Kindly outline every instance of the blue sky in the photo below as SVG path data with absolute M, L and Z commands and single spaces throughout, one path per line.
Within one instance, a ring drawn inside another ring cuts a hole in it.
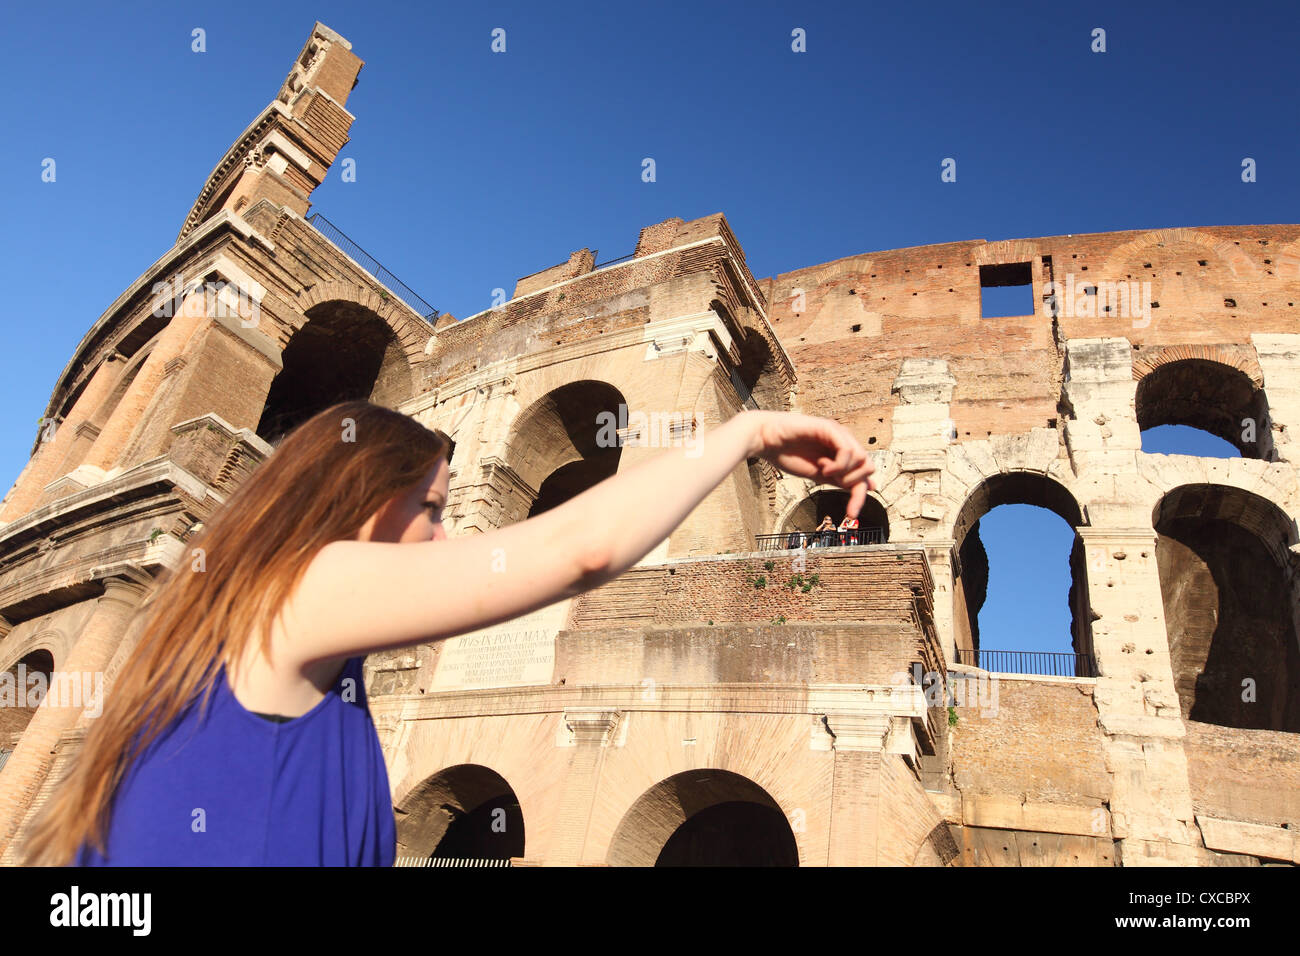
M 629 253 L 643 225 L 725 212 L 758 278 L 872 250 L 945 242 L 1161 227 L 1300 222 L 1300 139 L 1293 69 L 1300 21 L 1293 3 L 892 4 L 763 2 L 472 4 L 236 3 L 9 4 L 0 16 L 6 139 L 0 154 L 0 276 L 6 280 L 6 418 L 0 425 L 0 481 L 8 488 L 26 460 L 52 387 L 82 335 L 123 289 L 171 245 L 204 180 L 232 141 L 275 94 L 317 18 L 349 38 L 366 64 L 348 105 L 357 118 L 343 156 L 356 160 L 357 182 L 341 183 L 338 165 L 313 198 L 319 210 L 437 308 L 463 317 L 491 305 L 492 291 L 590 246 L 602 260 Z M 944 157 L 957 159 L 957 183 L 939 182 Z M 1258 182 L 1241 183 L 1242 158 L 1256 159 Z M 805 29 L 808 53 L 791 52 L 791 30 Z M 506 29 L 507 53 L 489 51 L 495 27 Z M 1095 27 L 1106 29 L 1107 53 L 1090 52 Z M 642 158 L 656 160 L 657 182 L 641 182 Z M 205 29 L 207 52 L 191 52 L 191 30 Z M 41 182 L 42 160 L 56 160 L 56 182 Z M 1019 581 L 1042 562 L 1030 560 L 1008 573 Z

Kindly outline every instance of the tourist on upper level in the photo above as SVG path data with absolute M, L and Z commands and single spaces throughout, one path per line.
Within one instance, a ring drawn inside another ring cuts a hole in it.
M 857 545 L 859 541 L 858 528 L 859 530 L 859 522 L 857 518 L 853 517 L 846 513 L 844 518 L 838 527 L 840 534 L 840 543 L 847 545 Z
M 815 533 L 819 534 L 819 539 L 813 546 L 828 547 L 835 545 L 835 526 L 832 520 L 829 516 L 824 516 L 821 523 L 815 528 Z

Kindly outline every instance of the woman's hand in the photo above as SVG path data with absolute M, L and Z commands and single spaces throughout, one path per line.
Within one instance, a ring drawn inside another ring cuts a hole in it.
M 876 490 L 871 478 L 875 468 L 866 450 L 847 428 L 832 420 L 789 412 L 749 411 L 741 414 L 753 416 L 752 454 L 762 457 L 788 473 L 820 482 L 834 484 L 851 492 L 846 515 L 857 518 L 869 490 Z

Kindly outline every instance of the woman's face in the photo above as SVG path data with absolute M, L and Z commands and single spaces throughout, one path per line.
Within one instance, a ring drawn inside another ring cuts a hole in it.
M 423 479 L 406 491 L 396 495 L 375 512 L 358 533 L 357 540 L 400 543 L 444 540 L 447 536 L 442 524 L 442 515 L 447 499 L 449 474 L 446 462 L 443 458 Z

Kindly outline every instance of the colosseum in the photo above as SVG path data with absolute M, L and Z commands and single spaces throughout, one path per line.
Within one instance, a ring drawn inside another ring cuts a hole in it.
M 810 534 L 822 518 L 841 519 L 847 495 L 779 472 L 760 458 L 741 466 L 640 564 L 608 585 L 496 628 L 366 659 L 370 706 L 387 758 L 401 865 L 1254 866 L 1300 863 L 1300 647 L 1297 643 L 1300 491 L 1300 225 L 1194 227 L 946 244 L 859 254 L 758 279 L 722 213 L 644 225 L 629 257 L 600 263 L 588 248 L 517 281 L 512 295 L 467 318 L 438 313 L 309 205 L 349 137 L 348 99 L 363 64 L 345 38 L 317 22 L 280 91 L 214 166 L 170 248 L 90 324 L 54 387 L 27 463 L 0 506 L 0 732 L 0 862 L 15 863 L 19 842 L 93 721 L 95 698 L 25 701 L 20 691 L 36 675 L 101 674 L 106 694 L 130 655 L 135 611 L 163 570 L 189 560 L 189 540 L 293 426 L 331 403 L 359 397 L 396 409 L 453 437 L 448 529 L 465 536 L 524 519 L 749 407 L 798 410 L 846 423 L 875 455 L 878 482 L 855 533 Z M 992 508 L 1017 503 L 1047 507 L 1073 527 L 1071 638 L 1052 667 L 1026 666 L 981 644 L 977 623 L 989 574 L 978 523 Z M 1232 442 L 1240 454 L 1226 459 L 1143 452 L 1141 431 L 1163 424 L 1192 425 Z M 985 317 L 981 295 L 996 286 L 1025 289 L 1023 315 Z M 617 421 L 618 442 L 598 442 L 594 420 Z

